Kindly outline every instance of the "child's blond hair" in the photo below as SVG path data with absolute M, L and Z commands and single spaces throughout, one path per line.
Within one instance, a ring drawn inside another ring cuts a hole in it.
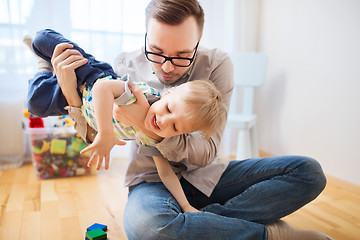
M 200 131 L 204 133 L 206 138 L 210 138 L 213 133 L 220 128 L 226 123 L 226 117 L 227 113 L 225 105 L 222 103 L 222 99 L 221 95 L 219 91 L 211 81 L 207 80 L 194 80 L 188 82 L 183 85 L 186 86 L 186 93 L 182 96 L 185 103 L 192 107 L 194 111 L 187 113 L 189 118 L 194 118 L 197 120 L 197 124 L 193 127 L 196 131 Z

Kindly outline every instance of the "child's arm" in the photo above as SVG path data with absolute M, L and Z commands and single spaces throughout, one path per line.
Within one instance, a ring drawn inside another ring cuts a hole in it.
M 61 88 L 64 96 L 66 99 L 69 105 L 69 106 L 76 107 L 80 107 L 82 106 L 82 102 L 80 97 L 76 89 L 77 88 L 68 88 L 67 87 L 65 92 L 65 90 L 62 90 L 66 88 L 64 88 L 65 87 Z
M 98 133 L 95 138 L 92 144 L 87 147 L 81 151 L 81 155 L 82 154 L 89 151 L 93 152 L 88 164 L 90 167 L 94 162 L 97 162 L 97 169 L 99 169 L 102 163 L 104 156 L 105 158 L 105 169 L 108 169 L 109 162 L 110 156 L 110 152 L 114 145 L 124 145 L 126 142 L 121 141 L 114 136 L 113 124 L 112 120 L 113 116 L 113 109 L 114 99 L 120 96 L 124 92 L 125 86 L 124 88 L 125 83 L 121 81 L 114 81 L 110 80 L 108 81 L 97 81 L 94 85 L 92 90 L 93 92 L 93 98 L 95 117 L 97 123 L 98 129 Z
M 179 204 L 181 208 L 184 212 L 198 212 L 200 211 L 190 205 L 184 193 L 179 180 L 172 169 L 167 159 L 160 157 L 153 157 L 159 175 L 163 183 Z

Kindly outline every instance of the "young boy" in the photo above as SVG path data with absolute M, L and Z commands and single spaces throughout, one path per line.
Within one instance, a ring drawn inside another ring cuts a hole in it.
M 130 80 L 126 76 L 118 80 L 110 65 L 98 61 L 92 56 L 84 52 L 80 47 L 66 39 L 60 34 L 52 30 L 46 29 L 39 32 L 32 44 L 32 48 L 36 54 L 49 63 L 56 45 L 65 42 L 70 44 L 84 56 L 88 59 L 88 63 L 76 70 L 78 92 L 82 92 L 83 103 L 83 114 L 90 126 L 98 132 L 94 140 L 82 153 L 92 151 L 92 155 L 89 161 L 88 166 L 97 161 L 98 170 L 105 157 L 105 168 L 108 169 L 110 149 L 119 142 L 118 138 L 127 139 L 135 139 L 139 144 L 153 148 L 156 142 L 131 126 L 127 126 L 113 119 L 112 108 L 114 103 L 121 105 L 130 104 L 136 100 L 128 88 Z M 145 123 L 146 128 L 159 136 L 166 138 L 196 131 L 202 131 L 207 138 L 218 128 L 226 122 L 226 111 L 221 102 L 221 95 L 213 84 L 206 80 L 196 80 L 184 84 L 167 92 L 164 96 L 160 98 L 160 93 L 144 83 L 136 83 L 151 102 L 155 100 L 146 112 Z M 38 69 L 43 71 L 37 74 L 30 82 L 28 101 L 29 110 L 38 116 L 57 115 L 63 115 L 67 104 L 58 85 L 56 77 L 51 71 L 50 66 L 40 59 Z M 161 180 L 178 202 L 184 212 L 193 212 L 198 211 L 189 204 L 179 182 L 168 161 L 160 155 L 153 157 Z M 24 41 L 29 44 L 31 40 Z M 81 86 L 85 87 L 82 91 Z

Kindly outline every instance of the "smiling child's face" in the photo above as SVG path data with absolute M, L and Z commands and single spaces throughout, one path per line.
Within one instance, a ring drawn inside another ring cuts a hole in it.
M 196 118 L 189 118 L 190 115 L 195 112 L 193 108 L 186 103 L 181 97 L 185 92 L 187 87 L 181 85 L 172 90 L 166 94 L 159 100 L 151 105 L 145 119 L 145 126 L 148 130 L 153 132 L 159 136 L 166 138 L 181 134 L 188 133 L 195 131 L 194 127 L 196 122 Z

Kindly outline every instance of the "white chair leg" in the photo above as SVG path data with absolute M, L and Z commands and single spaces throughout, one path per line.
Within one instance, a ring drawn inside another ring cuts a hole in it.
M 232 139 L 233 135 L 231 131 L 232 129 L 226 127 L 224 131 L 224 132 L 220 146 L 218 156 L 221 158 L 226 159 L 230 159 L 230 156 L 235 156 L 235 151 L 236 151 L 235 147 L 232 147 Z
M 249 130 L 241 129 L 240 128 L 238 139 L 237 147 L 236 160 L 242 160 L 246 159 L 251 158 L 251 143 L 250 134 Z
M 250 131 L 251 143 L 251 154 L 253 158 L 258 158 L 259 156 L 258 137 L 257 139 L 257 129 L 255 125 Z

